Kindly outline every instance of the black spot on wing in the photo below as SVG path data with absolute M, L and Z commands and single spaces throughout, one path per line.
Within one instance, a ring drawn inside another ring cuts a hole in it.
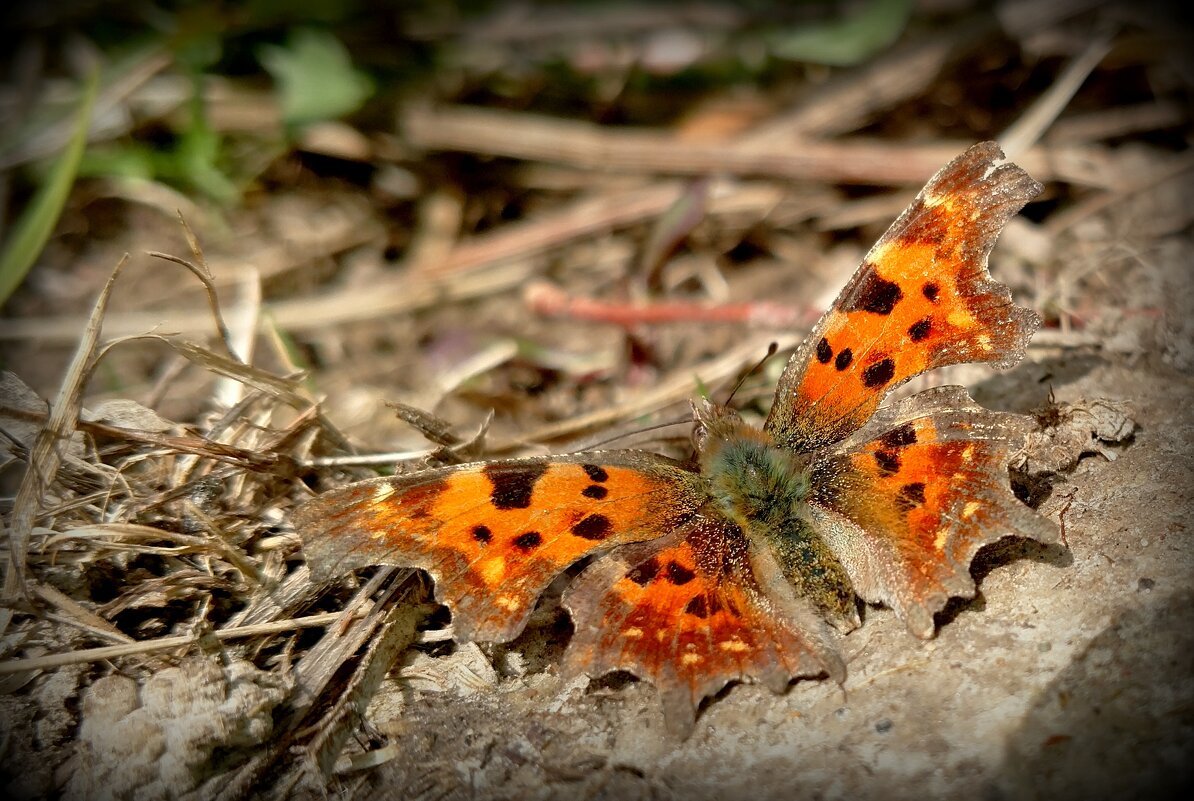
M 926 500 L 925 491 L 925 484 L 922 482 L 907 483 L 900 489 L 900 497 L 906 501 L 909 505 L 920 505 L 924 504 Z
M 922 286 L 922 293 L 926 299 L 933 303 L 937 303 L 939 296 L 939 287 L 937 283 L 933 282 L 928 282 Z
M 819 363 L 826 364 L 833 358 L 833 352 L 826 338 L 822 337 L 817 346 L 816 351 L 816 357 Z
M 482 469 L 492 485 L 491 502 L 498 510 L 523 509 L 530 507 L 535 486 L 547 469 L 547 463 L 521 463 L 515 464 L 495 462 Z
M 571 529 L 572 534 L 583 539 L 597 541 L 605 539 L 612 533 L 612 523 L 606 516 L 598 514 L 590 514 L 574 525 Z
M 525 552 L 531 551 L 538 547 L 542 544 L 542 537 L 540 533 L 535 531 L 529 531 L 521 534 L 514 539 L 513 543 L 516 547 Z
M 870 265 L 866 276 L 860 283 L 854 297 L 846 299 L 844 306 L 847 312 L 862 311 L 882 315 L 890 315 L 896 304 L 902 300 L 903 294 L 897 283 L 882 278 Z
M 593 483 L 580 492 L 584 496 L 591 499 L 600 500 L 605 498 L 608 494 L 607 488 Z
M 695 578 L 694 572 L 675 561 L 670 561 L 666 570 L 666 574 L 668 581 L 677 586 L 682 586 Z
M 492 539 L 492 532 L 486 525 L 478 525 L 473 527 L 471 534 L 474 540 L 480 543 L 489 543 Z
M 862 374 L 862 379 L 865 386 L 869 388 L 875 388 L 887 384 L 894 377 L 895 369 L 895 362 L 890 358 L 885 358 L 866 368 Z
M 645 586 L 651 582 L 658 574 L 660 570 L 660 566 L 659 561 L 654 557 L 651 558 L 633 568 L 627 572 L 626 577 L 633 582 L 641 586 Z
M 886 475 L 891 475 L 898 472 L 901 467 L 901 461 L 899 456 L 896 452 L 887 450 L 878 450 L 874 452 L 874 457 L 877 466 L 881 474 Z
M 881 436 L 879 441 L 887 448 L 891 449 L 908 446 L 917 443 L 917 435 L 914 426 L 910 423 L 906 423 L 887 432 Z
M 692 598 L 684 608 L 684 613 L 703 619 L 709 616 L 709 612 L 705 596 L 702 594 Z
M 932 330 L 932 322 L 931 318 L 927 317 L 913 324 L 908 330 L 909 336 L 913 342 L 920 342 L 928 338 Z
M 838 353 L 834 363 L 835 368 L 839 371 L 843 371 L 851 364 L 853 356 L 851 348 L 846 348 Z
M 602 483 L 608 480 L 608 473 L 605 469 L 598 465 L 590 464 L 582 464 L 582 468 L 591 480 L 598 483 Z

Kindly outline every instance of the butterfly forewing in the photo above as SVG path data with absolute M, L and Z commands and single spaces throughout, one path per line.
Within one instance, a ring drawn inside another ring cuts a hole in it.
M 437 598 L 452 609 L 455 634 L 461 640 L 507 641 L 520 633 L 543 589 L 567 566 L 587 555 L 621 544 L 656 538 L 682 525 L 704 501 L 698 477 L 665 458 L 632 451 L 609 451 L 570 456 L 487 462 L 427 470 L 408 475 L 360 482 L 323 494 L 296 510 L 294 521 L 309 563 L 317 575 L 328 576 L 366 565 L 385 564 L 423 568 L 435 578 Z
M 766 428 L 779 443 L 799 452 L 809 452 L 839 440 L 864 425 L 891 389 L 926 370 L 950 364 L 984 361 L 1007 367 L 1019 360 L 1040 319 L 1031 311 L 1013 304 L 1008 288 L 989 280 L 986 262 L 996 239 L 1011 216 L 1040 191 L 1041 186 L 1015 164 L 995 164 L 1003 156 L 995 142 L 975 144 L 936 175 L 872 249 L 832 307 L 791 358 L 779 382 Z

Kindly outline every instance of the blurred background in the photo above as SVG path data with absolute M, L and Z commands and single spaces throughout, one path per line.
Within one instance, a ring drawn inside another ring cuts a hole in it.
M 1058 330 L 1091 336 L 1133 302 L 1118 290 L 1112 243 L 1119 231 L 1141 236 L 1183 229 L 1192 204 L 1179 201 L 1189 133 L 1191 54 L 1179 12 L 1162 4 L 1073 1 L 983 3 L 952 0 L 770 3 L 275 3 L 17 3 L 6 12 L 0 188 L 4 251 L 1 357 L 41 393 L 55 386 L 93 297 L 123 252 L 132 256 L 105 327 L 108 336 L 160 331 L 202 340 L 216 333 L 203 284 L 184 269 L 144 255 L 148 250 L 191 258 L 178 215 L 197 235 L 226 315 L 237 315 L 240 355 L 271 370 L 311 369 L 341 424 L 379 444 L 395 436 L 379 398 L 398 398 L 462 421 L 497 407 L 499 430 L 606 404 L 763 330 L 799 335 L 826 306 L 865 251 L 933 172 L 976 140 L 995 138 L 1048 188 L 1006 234 L 996 275 Z M 173 418 L 194 415 L 209 394 L 212 376 L 155 346 L 129 346 L 112 353 L 96 390 L 146 397 Z M 1124 209 L 1156 184 L 1162 208 Z M 756 337 L 741 360 L 760 357 Z

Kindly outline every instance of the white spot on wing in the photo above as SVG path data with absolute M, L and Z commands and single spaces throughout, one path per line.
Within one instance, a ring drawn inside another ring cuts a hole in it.
M 498 556 L 481 562 L 478 566 L 478 570 L 487 585 L 492 586 L 499 584 L 505 576 L 506 570 L 506 561 L 504 557 Z
M 508 611 L 513 611 L 518 609 L 521 605 L 519 600 L 509 595 L 504 594 L 498 596 L 495 600 L 496 605 Z

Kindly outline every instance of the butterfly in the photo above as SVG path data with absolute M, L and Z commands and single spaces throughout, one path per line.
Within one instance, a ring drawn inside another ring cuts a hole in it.
M 457 641 L 510 641 L 523 630 L 542 592 L 566 567 L 594 556 L 562 596 L 575 628 L 560 667 L 565 676 L 626 670 L 656 685 L 670 729 L 690 731 L 700 702 L 734 680 L 756 680 L 782 692 L 793 678 L 825 675 L 841 684 L 846 669 L 834 634 L 860 626 L 859 601 L 887 605 L 917 638 L 934 635 L 936 614 L 952 596 L 973 597 L 970 563 L 980 547 L 1009 535 L 1059 543 L 1059 527 L 1015 499 L 1006 466 L 1030 428 L 1029 418 L 983 409 L 961 387 L 939 387 L 881 406 L 892 389 L 927 370 L 963 362 L 988 362 L 1005 369 L 1020 360 L 1041 318 L 1013 302 L 1008 288 L 991 280 L 986 261 L 1006 222 L 1042 187 L 988 141 L 973 146 L 938 172 L 878 242 L 783 370 L 769 414 L 760 429 L 727 407 L 703 400 L 693 402 L 695 456 L 684 462 L 640 450 L 608 450 L 447 466 L 358 482 L 320 494 L 294 511 L 293 522 L 314 575 L 325 577 L 375 563 L 415 567 L 433 576 L 437 600 L 450 607 Z

